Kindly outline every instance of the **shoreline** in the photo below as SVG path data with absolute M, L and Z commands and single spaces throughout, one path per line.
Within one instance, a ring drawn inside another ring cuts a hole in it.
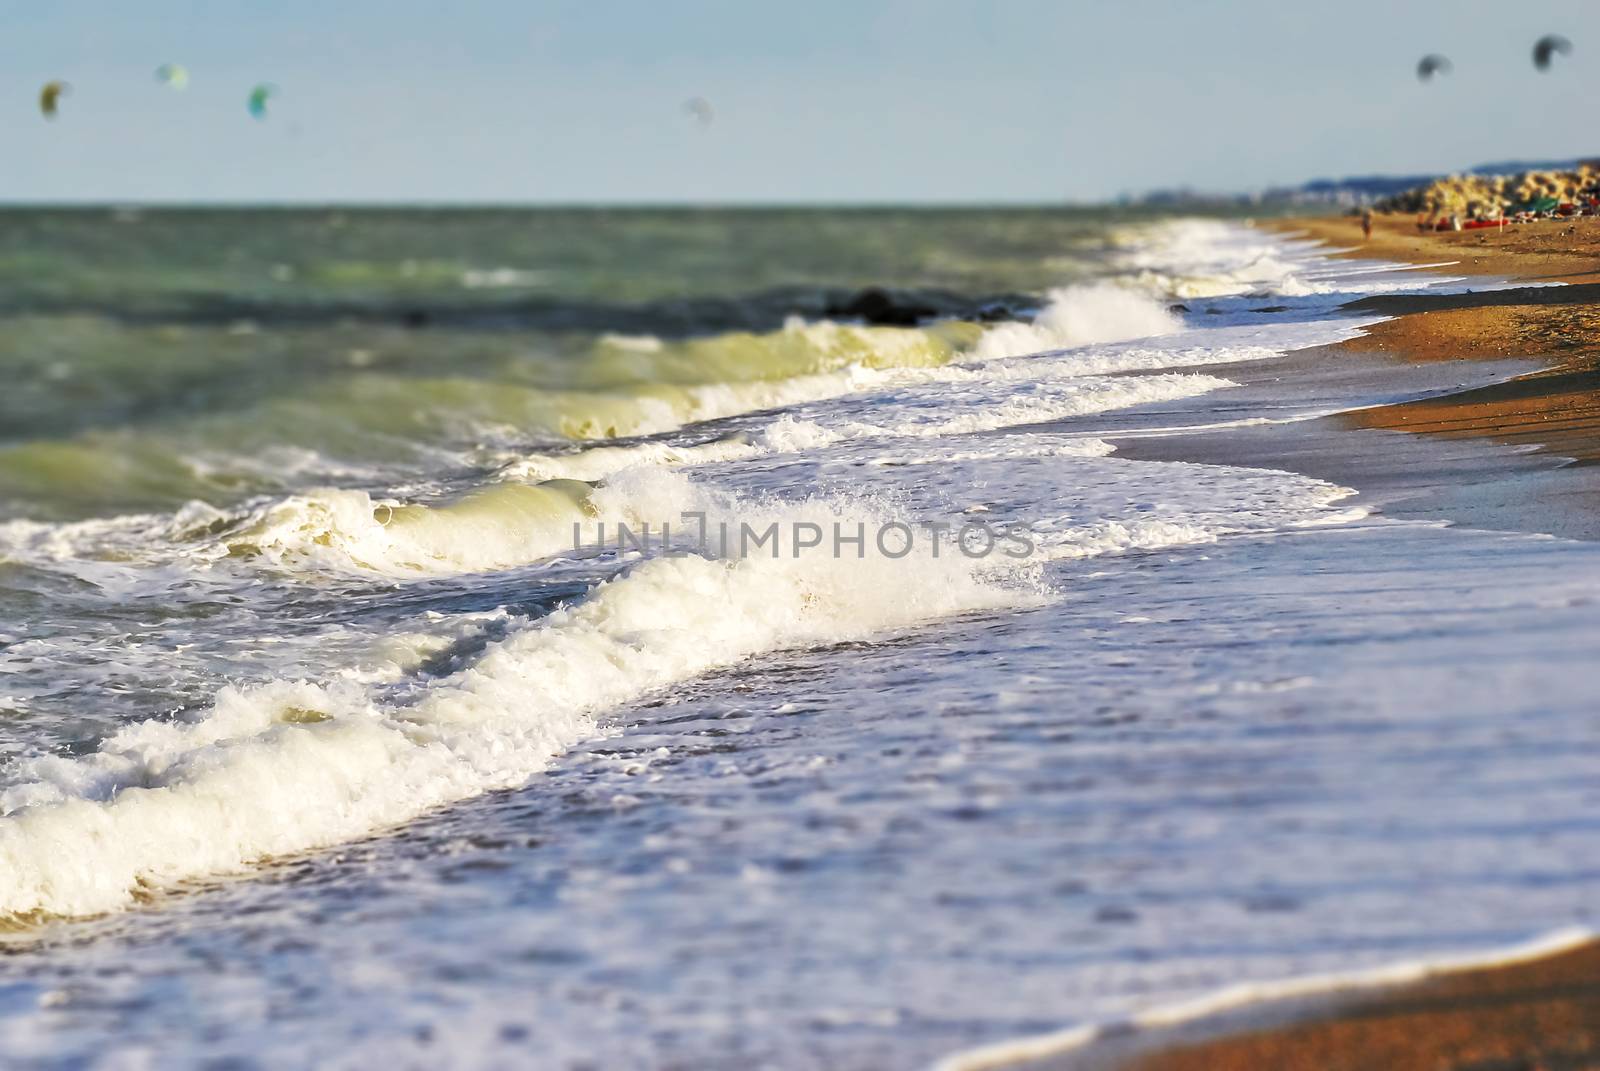
M 933 1071 L 1252 1071 L 1262 1068 L 1321 1071 L 1331 1068 L 1454 1068 L 1436 1038 L 1407 1053 L 1408 1033 L 1378 1045 L 1351 1045 L 1341 1035 L 1366 1034 L 1400 1020 L 1411 1031 L 1458 1010 L 1482 1013 L 1486 997 L 1503 996 L 1506 1008 L 1523 1012 L 1533 1000 L 1554 1000 L 1600 1016 L 1600 942 L 1590 930 L 1556 931 L 1521 944 L 1475 954 L 1405 962 L 1343 974 L 1292 977 L 1277 983 L 1244 983 L 1122 1019 L 972 1049 L 936 1064 Z M 1563 1054 L 1586 1058 L 1600 1055 L 1600 1033 L 1583 1037 L 1590 1049 Z
M 1372 243 L 1362 246 L 1358 222 L 1351 218 L 1269 220 L 1263 228 L 1327 243 L 1334 258 L 1389 258 L 1455 275 L 1492 279 L 1496 288 L 1451 294 L 1401 293 L 1352 300 L 1344 309 L 1390 317 L 1344 342 L 1304 350 L 1229 372 L 1247 400 L 1253 392 L 1282 393 L 1272 385 L 1290 377 L 1298 393 L 1333 397 L 1332 415 L 1285 425 L 1228 429 L 1121 442 L 1118 453 L 1129 458 L 1282 468 L 1353 488 L 1388 516 L 1600 541 L 1600 339 L 1600 219 L 1589 219 L 1582 245 L 1594 254 L 1551 254 L 1539 246 L 1561 241 L 1574 224 L 1526 225 L 1517 245 L 1460 260 L 1460 247 L 1477 244 L 1477 234 L 1406 234 L 1409 221 L 1379 220 Z M 1587 276 L 1570 272 L 1577 261 L 1592 265 Z
M 1367 244 L 1354 218 L 1270 220 L 1262 227 L 1336 246 L 1333 256 L 1387 259 L 1511 283 L 1511 288 L 1451 295 L 1391 295 L 1354 301 L 1345 308 L 1391 316 L 1350 341 L 1293 353 L 1235 378 L 1246 391 L 1257 380 L 1306 377 L 1311 389 L 1337 375 L 1399 383 L 1398 400 L 1294 424 L 1118 442 L 1119 456 L 1284 468 L 1352 487 L 1384 515 L 1600 541 L 1600 295 L 1600 218 L 1522 226 L 1509 233 L 1417 234 L 1411 220 L 1381 219 Z M 1268 994 L 1243 1017 L 1224 1013 L 1193 1018 L 1182 1030 L 1116 1031 L 1005 1063 L 1012 1067 L 1130 1071 L 1243 1071 L 1267 1066 L 1292 1071 L 1379 1067 L 1400 1071 L 1464 1071 L 1489 1067 L 1561 1069 L 1600 1066 L 1600 939 L 1589 938 L 1509 962 L 1487 953 L 1479 964 L 1445 967 L 1411 979 L 1350 980 L 1297 1000 Z M 1464 381 L 1454 389 L 1436 386 L 1456 375 Z
M 1432 1071 L 1543 1068 L 1553 1071 L 1581 1071 L 1600 1062 L 1600 943 L 1592 938 L 1578 945 L 1546 949 L 1541 954 L 1478 966 L 1451 967 L 1411 982 L 1340 994 L 1333 1008 L 1276 1029 L 1237 1033 L 1219 1040 L 1184 1042 L 1117 1063 L 1118 1071 L 1243 1071 L 1266 1067 L 1288 1071 L 1325 1071 L 1332 1068 L 1428 1069 Z

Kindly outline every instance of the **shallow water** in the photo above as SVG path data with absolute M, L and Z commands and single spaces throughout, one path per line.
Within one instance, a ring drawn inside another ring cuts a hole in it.
M 110 353 L 178 331 L 235 339 L 239 356 L 396 347 L 405 370 L 316 374 L 284 359 L 237 410 L 196 397 L 149 418 L 121 414 L 14 439 L 3 540 L 7 717 L 0 724 L 0 908 L 19 920 L 0 993 L 0 1046 L 43 1067 L 211 1061 L 423 1066 L 917 1067 L 971 1045 L 1111 1018 L 1232 983 L 1485 949 L 1592 918 L 1595 754 L 1581 677 L 1600 625 L 1600 559 L 1591 544 L 1385 520 L 1345 488 L 1288 473 L 1117 457 L 1114 440 L 1132 431 L 1307 415 L 1292 379 L 1230 397 L 1229 367 L 1348 336 L 1361 326 L 1334 308 L 1351 294 L 1460 283 L 1383 265 L 1326 261 L 1304 246 L 1211 221 L 1115 227 L 1076 213 L 997 226 L 926 215 L 904 260 L 890 256 L 911 225 L 890 212 L 864 226 L 783 218 L 761 260 L 809 226 L 805 285 L 957 286 L 976 304 L 1017 287 L 1031 292 L 1032 322 L 868 330 L 750 301 L 745 320 L 617 339 L 591 324 L 537 350 L 544 327 L 477 321 L 429 290 L 438 329 L 380 322 L 415 298 L 387 279 L 292 288 L 281 316 L 226 335 L 184 283 L 119 281 L 102 307 L 13 317 L 9 346 L 85 320 Z M 659 214 L 606 222 L 609 248 L 655 250 L 629 281 L 565 283 L 550 304 L 648 303 L 776 285 L 768 271 L 731 275 L 710 251 L 750 221 Z M 596 526 L 678 524 L 683 513 L 780 531 L 777 555 L 714 538 L 684 558 L 595 544 Z M 81 450 L 108 451 L 146 481 L 119 495 L 36 477 L 51 449 L 96 472 Z M 981 522 L 1026 541 L 1028 555 L 970 557 L 923 526 Z M 919 536 L 903 557 L 874 540 L 803 548 L 798 525 L 875 532 L 898 523 Z M 404 217 L 361 245 L 391 251 L 440 232 Z M 535 270 L 508 245 L 472 270 Z M 347 304 L 322 320 L 295 303 Z M 219 483 L 250 459 L 263 474 Z

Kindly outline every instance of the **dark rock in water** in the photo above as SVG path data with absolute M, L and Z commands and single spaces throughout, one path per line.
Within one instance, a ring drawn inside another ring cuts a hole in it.
M 1191 311 L 1187 305 L 1182 303 L 1175 303 L 1167 306 L 1167 311 L 1174 313 L 1187 313 Z
M 432 320 L 430 313 L 424 309 L 414 308 L 406 311 L 402 317 L 402 323 L 409 328 L 420 328 L 428 326 Z
M 983 299 L 937 290 L 899 291 L 873 285 L 848 295 L 831 297 L 823 309 L 823 316 L 856 319 L 868 324 L 887 326 L 915 326 L 929 320 L 947 318 L 981 322 L 999 322 L 1022 318 L 1026 309 L 1036 303 L 1035 299 L 1020 295 L 1000 295 Z
M 1001 303 L 990 303 L 977 308 L 974 319 L 980 322 L 995 322 L 1015 320 L 1020 318 L 1017 309 Z
M 1274 313 L 1287 311 L 1288 306 L 1282 305 L 1273 305 L 1269 306 L 1264 306 L 1249 310 L 1254 313 Z
M 902 297 L 882 288 L 870 287 L 858 292 L 847 301 L 839 304 L 830 304 L 825 311 L 828 316 L 857 318 L 869 324 L 895 326 L 914 326 L 923 320 L 935 317 L 940 312 L 937 308 L 914 298 Z

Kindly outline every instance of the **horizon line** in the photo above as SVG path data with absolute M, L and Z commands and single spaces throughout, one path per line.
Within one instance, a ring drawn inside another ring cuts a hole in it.
M 0 199 L 0 211 L 42 209 L 124 210 L 137 209 L 364 209 L 387 208 L 414 209 L 627 209 L 758 210 L 828 208 L 841 209 L 1056 209 L 1132 207 L 1128 202 L 1115 199 L 1092 201 L 1071 200 L 995 199 L 906 200 L 870 199 L 762 200 L 733 198 L 722 200 L 587 200 L 569 199 L 533 200 L 386 198 L 363 199 L 250 199 L 246 198 L 146 199 Z

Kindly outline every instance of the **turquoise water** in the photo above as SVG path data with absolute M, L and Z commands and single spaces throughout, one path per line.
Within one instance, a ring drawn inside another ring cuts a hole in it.
M 180 504 L 192 497 L 222 502 L 297 485 L 281 471 L 238 460 L 285 447 L 317 454 L 313 482 L 338 481 L 342 465 L 388 479 L 422 479 L 450 463 L 471 464 L 473 447 L 492 434 L 542 441 L 639 431 L 628 404 L 655 386 L 778 377 L 827 365 L 827 356 L 802 351 L 777 362 L 738 331 L 767 336 L 794 315 L 814 318 L 869 284 L 923 293 L 949 315 L 969 314 L 996 300 L 1020 307 L 1050 287 L 1091 274 L 1121 216 L 1098 210 L 933 211 L 291 210 L 0 211 L 0 361 L 10 385 L 0 398 L 0 516 L 61 519 Z M 609 334 L 722 341 L 652 358 L 603 346 Z

